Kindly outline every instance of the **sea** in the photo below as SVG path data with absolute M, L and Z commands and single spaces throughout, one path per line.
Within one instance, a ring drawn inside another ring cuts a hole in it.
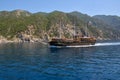
M 99 41 L 101 42 L 97 42 L 95 45 L 91 46 L 78 46 L 58 47 L 50 47 L 49 45 L 45 45 L 40 43 L 26 43 L 28 42 L 22 43 L 6 43 L 0 44 L 0 80 L 120 80 L 120 41 Z

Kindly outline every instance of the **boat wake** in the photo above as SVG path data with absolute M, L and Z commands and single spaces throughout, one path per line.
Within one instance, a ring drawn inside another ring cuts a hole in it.
M 120 42 L 114 42 L 110 43 L 97 43 L 94 45 L 84 45 L 80 46 L 82 45 L 78 46 L 66 46 L 69 47 L 85 47 L 98 46 L 111 46 L 120 45 Z
M 90 47 L 94 45 L 78 45 L 76 46 L 65 46 L 68 47 Z
M 110 43 L 111 42 L 107 43 L 97 43 L 94 45 L 83 45 L 71 46 L 49 46 L 53 48 L 57 48 L 70 47 L 86 47 L 99 46 L 111 46 L 120 45 L 120 42 L 114 42 Z
M 120 45 L 120 42 L 114 42 L 110 43 L 97 43 L 94 45 L 92 46 L 111 46 L 116 45 Z

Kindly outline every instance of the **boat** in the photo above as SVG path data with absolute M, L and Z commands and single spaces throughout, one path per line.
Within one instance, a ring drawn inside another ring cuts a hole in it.
M 92 37 L 78 37 L 80 38 L 69 39 L 55 38 L 52 39 L 49 43 L 50 46 L 79 46 L 90 45 L 94 45 L 96 42 L 96 38 Z
M 74 33 L 75 33 L 72 39 L 63 38 L 59 37 L 57 38 L 52 38 L 50 42 L 49 40 L 49 45 L 52 46 L 58 46 L 62 47 L 71 46 L 80 46 L 91 45 L 95 45 L 96 41 L 96 38 L 95 37 L 91 37 L 87 35 L 89 33 L 86 32 L 86 35 L 88 36 L 80 36 L 78 33 L 77 35 L 75 31 Z

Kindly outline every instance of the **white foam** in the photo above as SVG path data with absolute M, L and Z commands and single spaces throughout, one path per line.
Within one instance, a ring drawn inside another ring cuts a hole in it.
M 90 47 L 94 45 L 78 45 L 76 46 L 65 46 L 68 47 Z
M 69 47 L 86 47 L 99 46 L 109 46 L 116 45 L 120 45 L 120 42 L 113 42 L 111 43 L 97 43 L 94 45 L 83 45 L 71 46 L 51 46 L 49 47 L 56 48 Z
M 92 46 L 105 46 L 116 45 L 120 45 L 120 42 L 114 42 L 110 43 L 97 43 L 94 45 Z

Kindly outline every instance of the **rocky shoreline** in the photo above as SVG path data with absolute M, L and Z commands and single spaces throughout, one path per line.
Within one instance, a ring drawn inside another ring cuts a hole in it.
M 22 39 L 24 38 L 17 38 L 15 37 L 11 39 L 8 39 L 2 36 L 0 36 L 0 43 L 15 43 L 28 42 L 34 42 L 32 43 L 36 42 L 44 44 L 48 44 L 46 43 L 50 40 L 47 40 L 35 37 L 37 38 L 34 37 L 30 38 L 31 37 L 27 38 L 29 37 Z M 108 39 L 104 38 L 105 39 L 101 38 L 97 38 L 98 41 L 110 40 L 112 39 L 110 39 L 106 38 Z
M 16 38 L 10 39 L 5 38 L 2 36 L 0 36 L 0 43 L 13 43 L 26 42 L 44 42 L 42 39 L 38 38 L 28 39 L 29 40 L 25 39 Z

